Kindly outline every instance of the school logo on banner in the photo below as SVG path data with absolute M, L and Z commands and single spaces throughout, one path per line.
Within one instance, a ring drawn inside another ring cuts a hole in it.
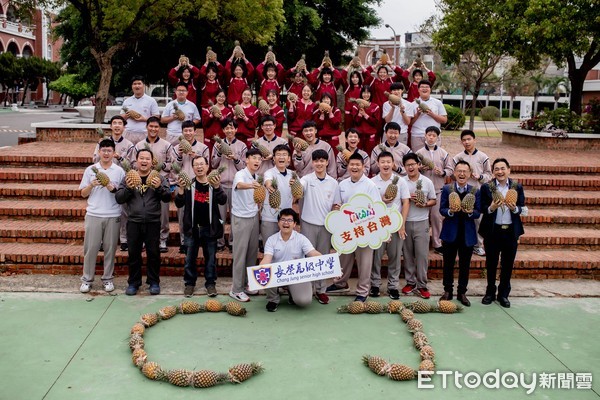
M 268 285 L 271 278 L 271 267 L 269 266 L 263 266 L 259 268 L 254 270 L 253 269 L 254 277 L 255 279 L 258 284 L 264 287 L 264 286 Z

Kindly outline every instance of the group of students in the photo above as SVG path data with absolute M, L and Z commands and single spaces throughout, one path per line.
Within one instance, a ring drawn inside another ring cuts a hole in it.
M 388 256 L 387 294 L 392 298 L 413 293 L 428 299 L 427 276 L 430 240 L 435 251 L 444 255 L 444 299 L 452 299 L 454 259 L 459 254 L 458 301 L 470 306 L 466 294 L 471 253 L 487 255 L 488 291 L 482 302 L 487 305 L 496 299 L 495 277 L 499 256 L 502 252 L 502 271 L 497 297 L 501 305 L 509 306 L 510 279 L 518 238 L 523 232 L 519 216 L 524 203 L 523 187 L 516 185 L 519 197 L 515 206 L 509 207 L 493 196 L 487 182 L 491 180 L 502 194 L 511 186 L 509 161 L 499 159 L 490 164 L 487 156 L 475 147 L 475 134 L 467 129 L 460 134 L 464 150 L 452 158 L 440 145 L 440 129 L 433 125 L 426 129 L 423 148 L 413 151 L 398 141 L 401 131 L 395 122 L 386 123 L 386 140 L 369 155 L 360 148 L 358 133 L 352 127 L 344 133 L 350 154 L 347 160 L 342 152 L 335 156 L 330 145 L 320 139 L 317 125 L 312 119 L 304 122 L 299 133 L 309 143 L 308 148 L 275 135 L 275 118 L 266 115 L 259 123 L 264 133 L 258 140 L 262 146 L 248 146 L 236 137 L 239 125 L 233 117 L 226 118 L 221 123 L 225 138 L 211 149 L 194 138 L 195 126 L 193 121 L 182 122 L 182 135 L 192 146 L 192 151 L 184 153 L 180 146 L 158 137 L 159 119 L 151 116 L 146 121 L 146 137 L 135 145 L 126 143 L 122 132 L 129 123 L 122 115 L 111 118 L 112 136 L 100 142 L 95 153 L 95 164 L 87 169 L 81 182 L 82 196 L 89 197 L 86 218 L 85 261 L 81 292 L 88 292 L 94 279 L 95 258 L 103 241 L 105 254 L 104 289 L 113 291 L 112 274 L 120 224 L 122 249 L 129 251 L 129 279 L 126 294 L 135 295 L 141 285 L 141 251 L 145 244 L 148 260 L 148 282 L 151 295 L 160 293 L 159 279 L 160 251 L 166 250 L 168 231 L 168 206 L 174 191 L 180 224 L 181 252 L 186 254 L 184 279 L 186 296 L 193 296 L 197 278 L 196 259 L 200 245 L 204 252 L 205 287 L 209 296 L 216 296 L 216 253 L 220 247 L 232 246 L 233 257 L 231 297 L 241 301 L 249 301 L 245 268 L 256 264 L 260 236 L 265 243 L 263 263 L 274 262 L 283 255 L 296 257 L 330 253 L 332 236 L 324 227 L 325 216 L 348 201 L 355 193 L 368 193 L 372 199 L 398 208 L 403 216 L 403 226 L 380 249 L 359 248 L 352 254 L 341 255 L 342 275 L 329 284 L 326 280 L 312 282 L 309 288 L 290 288 L 290 301 L 300 305 L 307 305 L 314 296 L 322 304 L 328 304 L 328 293 L 349 291 L 348 281 L 355 261 L 358 267 L 357 302 L 381 295 L 381 260 L 386 251 Z M 264 176 L 264 185 L 269 194 L 275 192 L 275 181 L 281 198 L 279 209 L 272 209 L 267 197 L 262 205 L 254 203 L 254 191 L 260 188 L 259 175 Z M 449 192 L 456 191 L 463 197 L 473 188 L 477 198 L 471 210 L 449 208 Z M 130 159 L 142 179 L 142 187 L 135 187 L 119 166 L 124 159 Z M 300 216 L 292 209 L 294 202 L 291 186 L 301 183 L 303 193 Z M 280 300 L 276 289 L 267 292 L 267 310 L 276 311 Z M 395 176 L 399 176 L 398 193 L 394 199 L 385 198 L 385 191 Z M 191 187 L 171 167 L 176 160 L 193 179 Z M 111 184 L 101 186 L 92 167 L 109 175 Z M 400 289 L 400 256 L 404 258 L 406 285 Z M 229 212 L 232 232 L 225 241 L 223 226 Z M 417 184 L 424 195 L 425 202 L 416 201 Z M 161 171 L 148 181 L 153 164 Z M 222 173 L 209 175 L 209 171 L 220 168 Z M 300 222 L 300 234 L 293 228 Z

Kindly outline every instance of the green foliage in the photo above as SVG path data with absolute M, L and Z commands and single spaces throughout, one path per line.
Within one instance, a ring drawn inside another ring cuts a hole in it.
M 507 108 L 503 108 L 502 113 L 502 118 L 508 118 L 509 116 L 509 109 Z M 520 111 L 518 110 L 513 109 L 511 118 L 519 118 L 520 114 Z
M 584 132 L 584 125 L 582 117 L 566 108 L 558 108 L 558 109 L 551 111 L 539 113 L 536 117 L 521 123 L 521 128 L 536 131 L 542 131 L 549 128 L 561 129 L 567 132 L 578 133 Z
M 460 108 L 445 104 L 444 104 L 447 114 L 447 122 L 441 127 L 445 130 L 459 130 L 464 126 L 466 118 L 465 115 Z
M 486 106 L 488 107 L 483 107 L 480 112 L 481 119 L 484 121 L 498 121 L 499 119 L 500 112 L 498 108 L 494 106 Z
M 48 84 L 50 89 L 69 96 L 74 99 L 76 104 L 81 99 L 93 95 L 95 92 L 95 88 L 87 82 L 81 82 L 78 75 L 74 74 L 66 74 Z
M 583 118 L 586 130 L 596 133 L 600 133 L 600 99 L 596 98 L 592 98 L 586 107 L 583 116 Z

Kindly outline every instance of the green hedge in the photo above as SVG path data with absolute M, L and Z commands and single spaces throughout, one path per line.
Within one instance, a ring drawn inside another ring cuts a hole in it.
M 499 119 L 500 112 L 498 108 L 494 106 L 489 106 L 482 108 L 480 114 L 482 120 L 485 121 L 498 121 Z
M 444 104 L 447 114 L 448 119 L 446 123 L 441 127 L 445 130 L 460 130 L 464 126 L 466 118 L 465 115 L 460 108 Z

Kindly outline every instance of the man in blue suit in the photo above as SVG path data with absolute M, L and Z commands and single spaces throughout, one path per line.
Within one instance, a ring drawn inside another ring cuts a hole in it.
M 443 277 L 444 293 L 439 300 L 453 300 L 454 267 L 457 254 L 459 258 L 459 270 L 457 294 L 457 298 L 463 305 L 470 307 L 470 302 L 466 296 L 469 274 L 470 263 L 473 252 L 473 247 L 477 242 L 477 236 L 475 222 L 480 216 L 480 191 L 466 183 L 473 172 L 468 162 L 461 160 L 456 163 L 454 170 L 455 182 L 444 186 L 441 193 L 440 212 L 444 217 L 440 238 L 443 243 Z M 457 193 L 461 202 L 468 193 L 474 192 L 475 200 L 473 208 L 457 204 L 450 204 L 450 196 L 453 192 Z
M 486 293 L 482 300 L 483 305 L 488 305 L 496 299 L 502 307 L 509 308 L 510 304 L 508 298 L 511 288 L 510 281 L 518 244 L 518 239 L 524 232 L 520 216 L 525 202 L 523 187 L 509 178 L 510 172 L 510 166 L 507 160 L 503 158 L 497 158 L 492 165 L 493 179 L 481 187 L 481 211 L 483 215 L 479 230 L 479 232 L 484 239 L 484 245 L 486 253 L 487 286 Z M 505 200 L 509 189 L 516 189 L 517 197 L 516 204 Z M 501 265 L 500 280 L 496 297 L 496 271 L 501 253 Z M 503 197 L 496 195 L 496 201 L 491 189 L 499 192 Z

